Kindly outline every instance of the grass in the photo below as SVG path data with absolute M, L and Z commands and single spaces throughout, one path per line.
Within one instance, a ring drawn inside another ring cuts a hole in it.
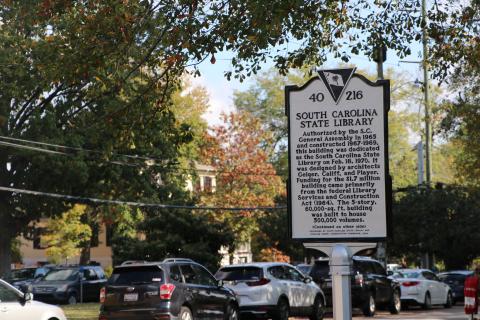
M 67 305 L 61 306 L 66 315 L 68 320 L 98 320 L 100 304 L 96 303 L 83 303 L 85 304 Z

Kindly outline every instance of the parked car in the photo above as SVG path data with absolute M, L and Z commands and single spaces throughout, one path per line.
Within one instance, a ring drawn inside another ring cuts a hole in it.
M 220 268 L 215 275 L 217 279 L 223 281 L 225 285 L 233 290 L 239 299 L 240 311 L 242 315 L 250 315 L 263 317 L 268 316 L 280 320 L 286 320 L 290 316 L 307 316 L 314 320 L 323 319 L 325 308 L 325 298 L 323 293 L 319 287 L 313 282 L 311 278 L 305 276 L 291 265 L 286 263 L 250 263 L 227 266 Z
M 107 279 L 101 266 L 76 266 L 58 267 L 51 270 L 41 279 L 31 284 L 31 289 L 36 300 L 52 303 L 62 303 L 75 304 L 80 301 L 98 301 L 101 289 L 106 284 Z
M 99 320 L 146 319 L 171 319 L 190 320 L 200 318 L 212 318 L 228 320 L 238 320 L 238 305 L 235 295 L 230 289 L 226 288 L 203 266 L 189 259 L 170 259 L 160 262 L 130 263 L 115 267 L 106 285 L 102 290 Z
M 474 275 L 474 271 L 464 270 L 457 270 L 455 271 L 451 271 L 440 273 L 437 275 L 440 280 L 441 281 L 449 285 L 451 289 L 452 293 L 453 301 L 453 306 L 458 302 L 464 302 L 464 287 L 465 279 L 470 276 Z
M 443 305 L 447 308 L 451 307 L 453 303 L 453 296 L 451 288 L 445 283 L 441 282 L 439 278 L 430 270 L 426 269 L 400 269 L 399 271 L 403 274 L 403 278 L 397 278 L 401 285 L 401 294 L 402 304 L 406 307 L 412 304 L 420 305 L 425 309 L 429 309 L 433 305 Z
M 30 285 L 35 281 L 41 278 L 47 274 L 53 267 L 53 265 L 46 265 L 48 266 L 38 267 L 24 268 L 12 270 L 9 277 L 4 279 L 15 287 L 23 292 L 27 292 Z
M 395 279 L 388 276 L 386 271 L 380 262 L 369 257 L 353 256 L 352 261 L 351 293 L 352 297 L 352 307 L 356 308 L 360 308 L 365 316 L 374 316 L 377 307 L 387 307 L 392 314 L 398 314 L 401 309 L 401 302 L 400 298 L 401 294 L 399 284 Z M 327 306 L 332 306 L 332 281 L 330 277 L 329 258 L 321 258 L 314 261 L 309 270 L 301 265 L 299 268 L 303 268 L 321 288 L 325 294 L 327 302 Z
M 63 312 L 59 307 L 32 300 L 32 293 L 23 293 L 5 281 L 0 279 L 0 314 L 2 320 L 50 320 L 54 319 L 59 320 L 67 320 Z

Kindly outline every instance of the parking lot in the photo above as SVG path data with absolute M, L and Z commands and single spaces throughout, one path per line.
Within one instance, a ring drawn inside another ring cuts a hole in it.
M 446 319 L 453 320 L 462 320 L 471 319 L 464 312 L 463 305 L 458 305 L 448 309 L 441 307 L 435 307 L 430 310 L 425 310 L 418 308 L 413 307 L 410 309 L 402 311 L 400 314 L 394 315 L 391 314 L 387 311 L 382 310 L 378 311 L 374 318 L 369 318 L 365 317 L 358 311 L 354 311 L 354 320 L 371 319 L 381 320 L 384 319 L 414 319 L 421 320 L 425 319 L 438 320 L 442 320 Z M 325 319 L 332 319 L 332 312 L 326 315 Z

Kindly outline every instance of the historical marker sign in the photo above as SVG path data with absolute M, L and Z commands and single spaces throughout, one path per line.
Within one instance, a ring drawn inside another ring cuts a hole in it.
M 390 182 L 388 174 L 387 114 L 389 109 L 390 92 L 388 80 L 381 80 L 373 83 L 361 75 L 354 73 L 356 69 L 336 69 L 334 70 L 320 70 L 318 77 L 313 78 L 302 87 L 287 86 L 285 90 L 286 106 L 289 128 L 289 207 L 291 234 L 293 239 L 308 241 L 376 241 L 385 239 L 387 235 L 387 217 L 390 211 Z

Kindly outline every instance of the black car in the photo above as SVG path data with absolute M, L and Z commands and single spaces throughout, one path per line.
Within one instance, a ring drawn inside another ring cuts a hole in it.
M 437 275 L 440 280 L 445 283 L 449 285 L 451 289 L 453 299 L 452 304 L 456 304 L 456 302 L 464 302 L 464 287 L 465 279 L 470 276 L 474 275 L 474 271 L 462 270 L 457 270 L 455 271 L 451 271 L 440 273 Z
M 173 319 L 190 320 L 200 318 L 231 320 L 238 320 L 238 304 L 234 293 L 225 287 L 203 266 L 189 259 L 170 259 L 163 261 L 121 265 L 114 268 L 113 272 L 101 294 L 101 305 L 99 320 L 127 320 L 140 319 L 144 320 L 163 319 Z
M 63 303 L 74 304 L 78 302 L 94 301 L 98 301 L 100 296 L 100 290 L 105 286 L 107 279 L 101 266 L 68 266 L 66 267 L 58 267 L 51 270 L 42 278 L 30 285 L 35 300 L 50 303 Z
M 365 316 L 374 316 L 377 307 L 386 307 L 393 314 L 399 313 L 401 308 L 400 291 L 399 283 L 395 279 L 389 278 L 386 271 L 380 262 L 371 258 L 367 257 L 354 256 L 352 266 L 351 292 L 352 296 L 352 307 L 356 308 L 360 308 Z M 312 265 L 300 265 L 296 267 L 305 274 L 310 275 L 315 282 L 320 286 L 326 297 L 327 302 L 327 306 L 332 306 L 332 284 L 329 265 L 329 260 L 326 258 L 316 259 Z
M 18 289 L 24 292 L 27 292 L 29 286 L 35 281 L 41 278 L 47 274 L 54 266 L 48 265 L 50 266 L 36 267 L 24 268 L 11 270 L 10 277 L 3 279 Z

